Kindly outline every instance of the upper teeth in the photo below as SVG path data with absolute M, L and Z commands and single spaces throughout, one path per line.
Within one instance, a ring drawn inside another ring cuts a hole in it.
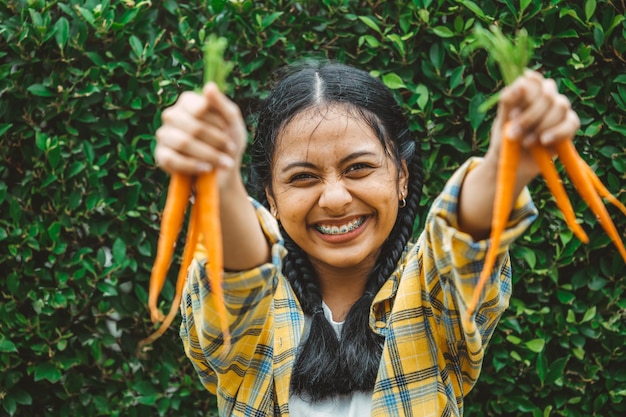
M 364 222 L 364 218 L 358 218 L 349 223 L 343 225 L 337 226 L 317 225 L 315 226 L 317 230 L 324 234 L 332 234 L 334 235 L 347 233 L 357 228 Z

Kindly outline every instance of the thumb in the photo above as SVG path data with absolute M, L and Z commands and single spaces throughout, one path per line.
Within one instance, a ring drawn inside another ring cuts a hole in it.
M 494 129 L 505 134 L 512 139 L 520 139 L 521 132 L 519 126 L 515 123 L 515 119 L 524 110 L 519 106 L 523 98 L 520 89 L 515 86 L 510 86 L 502 90 L 500 99 L 498 103 L 498 113 L 494 122 Z M 504 127 L 508 122 L 507 132 L 503 131 Z

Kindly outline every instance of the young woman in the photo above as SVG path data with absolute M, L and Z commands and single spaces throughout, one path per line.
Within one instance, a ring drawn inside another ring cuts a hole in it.
M 248 196 L 240 171 L 247 135 L 239 108 L 210 84 L 200 93 L 183 93 L 176 104 L 164 111 L 154 154 L 165 171 L 192 174 L 218 169 L 226 275 L 224 281 L 233 345 L 225 350 L 204 266 L 207 261 L 203 251 L 199 251 L 189 273 L 182 309 L 181 336 L 187 353 L 207 389 L 217 395 L 220 416 L 462 416 L 464 398 L 479 376 L 485 347 L 508 301 L 511 289 L 511 269 L 506 248 L 531 224 L 536 212 L 525 187 L 538 173 L 538 168 L 525 151 L 518 169 L 515 190 L 517 200 L 501 244 L 499 260 L 470 325 L 464 328 L 461 319 L 474 288 L 487 249 L 499 147 L 504 121 L 510 121 L 509 134 L 527 146 L 538 141 L 545 145 L 572 138 L 580 124 L 567 99 L 558 93 L 554 82 L 530 71 L 502 92 L 487 155 L 470 159 L 455 173 L 429 210 L 426 226 L 416 242 L 410 243 L 417 212 L 428 209 L 420 206 L 422 185 L 421 156 L 399 106 L 384 85 L 366 72 L 336 63 L 315 63 L 295 68 L 275 86 L 260 110 L 253 147 L 249 188 L 255 200 Z

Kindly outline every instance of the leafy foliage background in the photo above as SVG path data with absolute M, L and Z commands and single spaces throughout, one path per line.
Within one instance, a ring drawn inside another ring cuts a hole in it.
M 161 111 L 173 103 L 180 92 L 197 87 L 201 79 L 200 45 L 206 33 L 216 33 L 230 40 L 229 58 L 236 62 L 232 95 L 252 122 L 256 105 L 283 64 L 307 57 L 332 58 L 370 70 L 394 90 L 404 106 L 420 144 L 427 173 L 424 200 L 425 210 L 454 169 L 469 156 L 485 152 L 492 113 L 480 114 L 476 107 L 501 87 L 498 72 L 483 52 L 470 53 L 467 42 L 475 25 L 499 24 L 508 34 L 524 26 L 538 42 L 533 66 L 556 80 L 560 90 L 569 96 L 582 121 L 577 147 L 621 202 L 626 202 L 626 27 L 624 0 L 549 1 L 391 0 L 256 1 L 90 0 L 80 1 L 0 0 L 0 156 L 0 416 L 129 416 L 160 415 L 199 416 L 214 412 L 214 399 L 202 389 L 181 348 L 175 325 L 143 359 L 135 355 L 136 342 L 152 330 L 146 307 L 148 278 L 155 250 L 167 176 L 155 167 L 152 152 Z M 541 217 L 514 247 L 515 285 L 513 300 L 491 343 L 479 383 L 466 399 L 466 416 L 624 416 L 626 411 L 626 267 L 595 219 L 574 192 L 570 194 L 592 242 L 584 246 L 569 232 L 541 180 L 531 186 Z M 625 238 L 626 220 L 616 209 L 608 208 Z M 173 295 L 174 270 L 163 297 L 164 308 Z

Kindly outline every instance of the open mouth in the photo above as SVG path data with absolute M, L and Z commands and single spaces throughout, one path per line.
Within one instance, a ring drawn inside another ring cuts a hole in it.
M 316 230 L 323 234 L 328 235 L 339 235 L 348 233 L 355 230 L 363 224 L 365 220 L 365 217 L 361 217 L 353 220 L 353 221 L 340 225 L 327 225 L 319 224 L 314 226 Z

